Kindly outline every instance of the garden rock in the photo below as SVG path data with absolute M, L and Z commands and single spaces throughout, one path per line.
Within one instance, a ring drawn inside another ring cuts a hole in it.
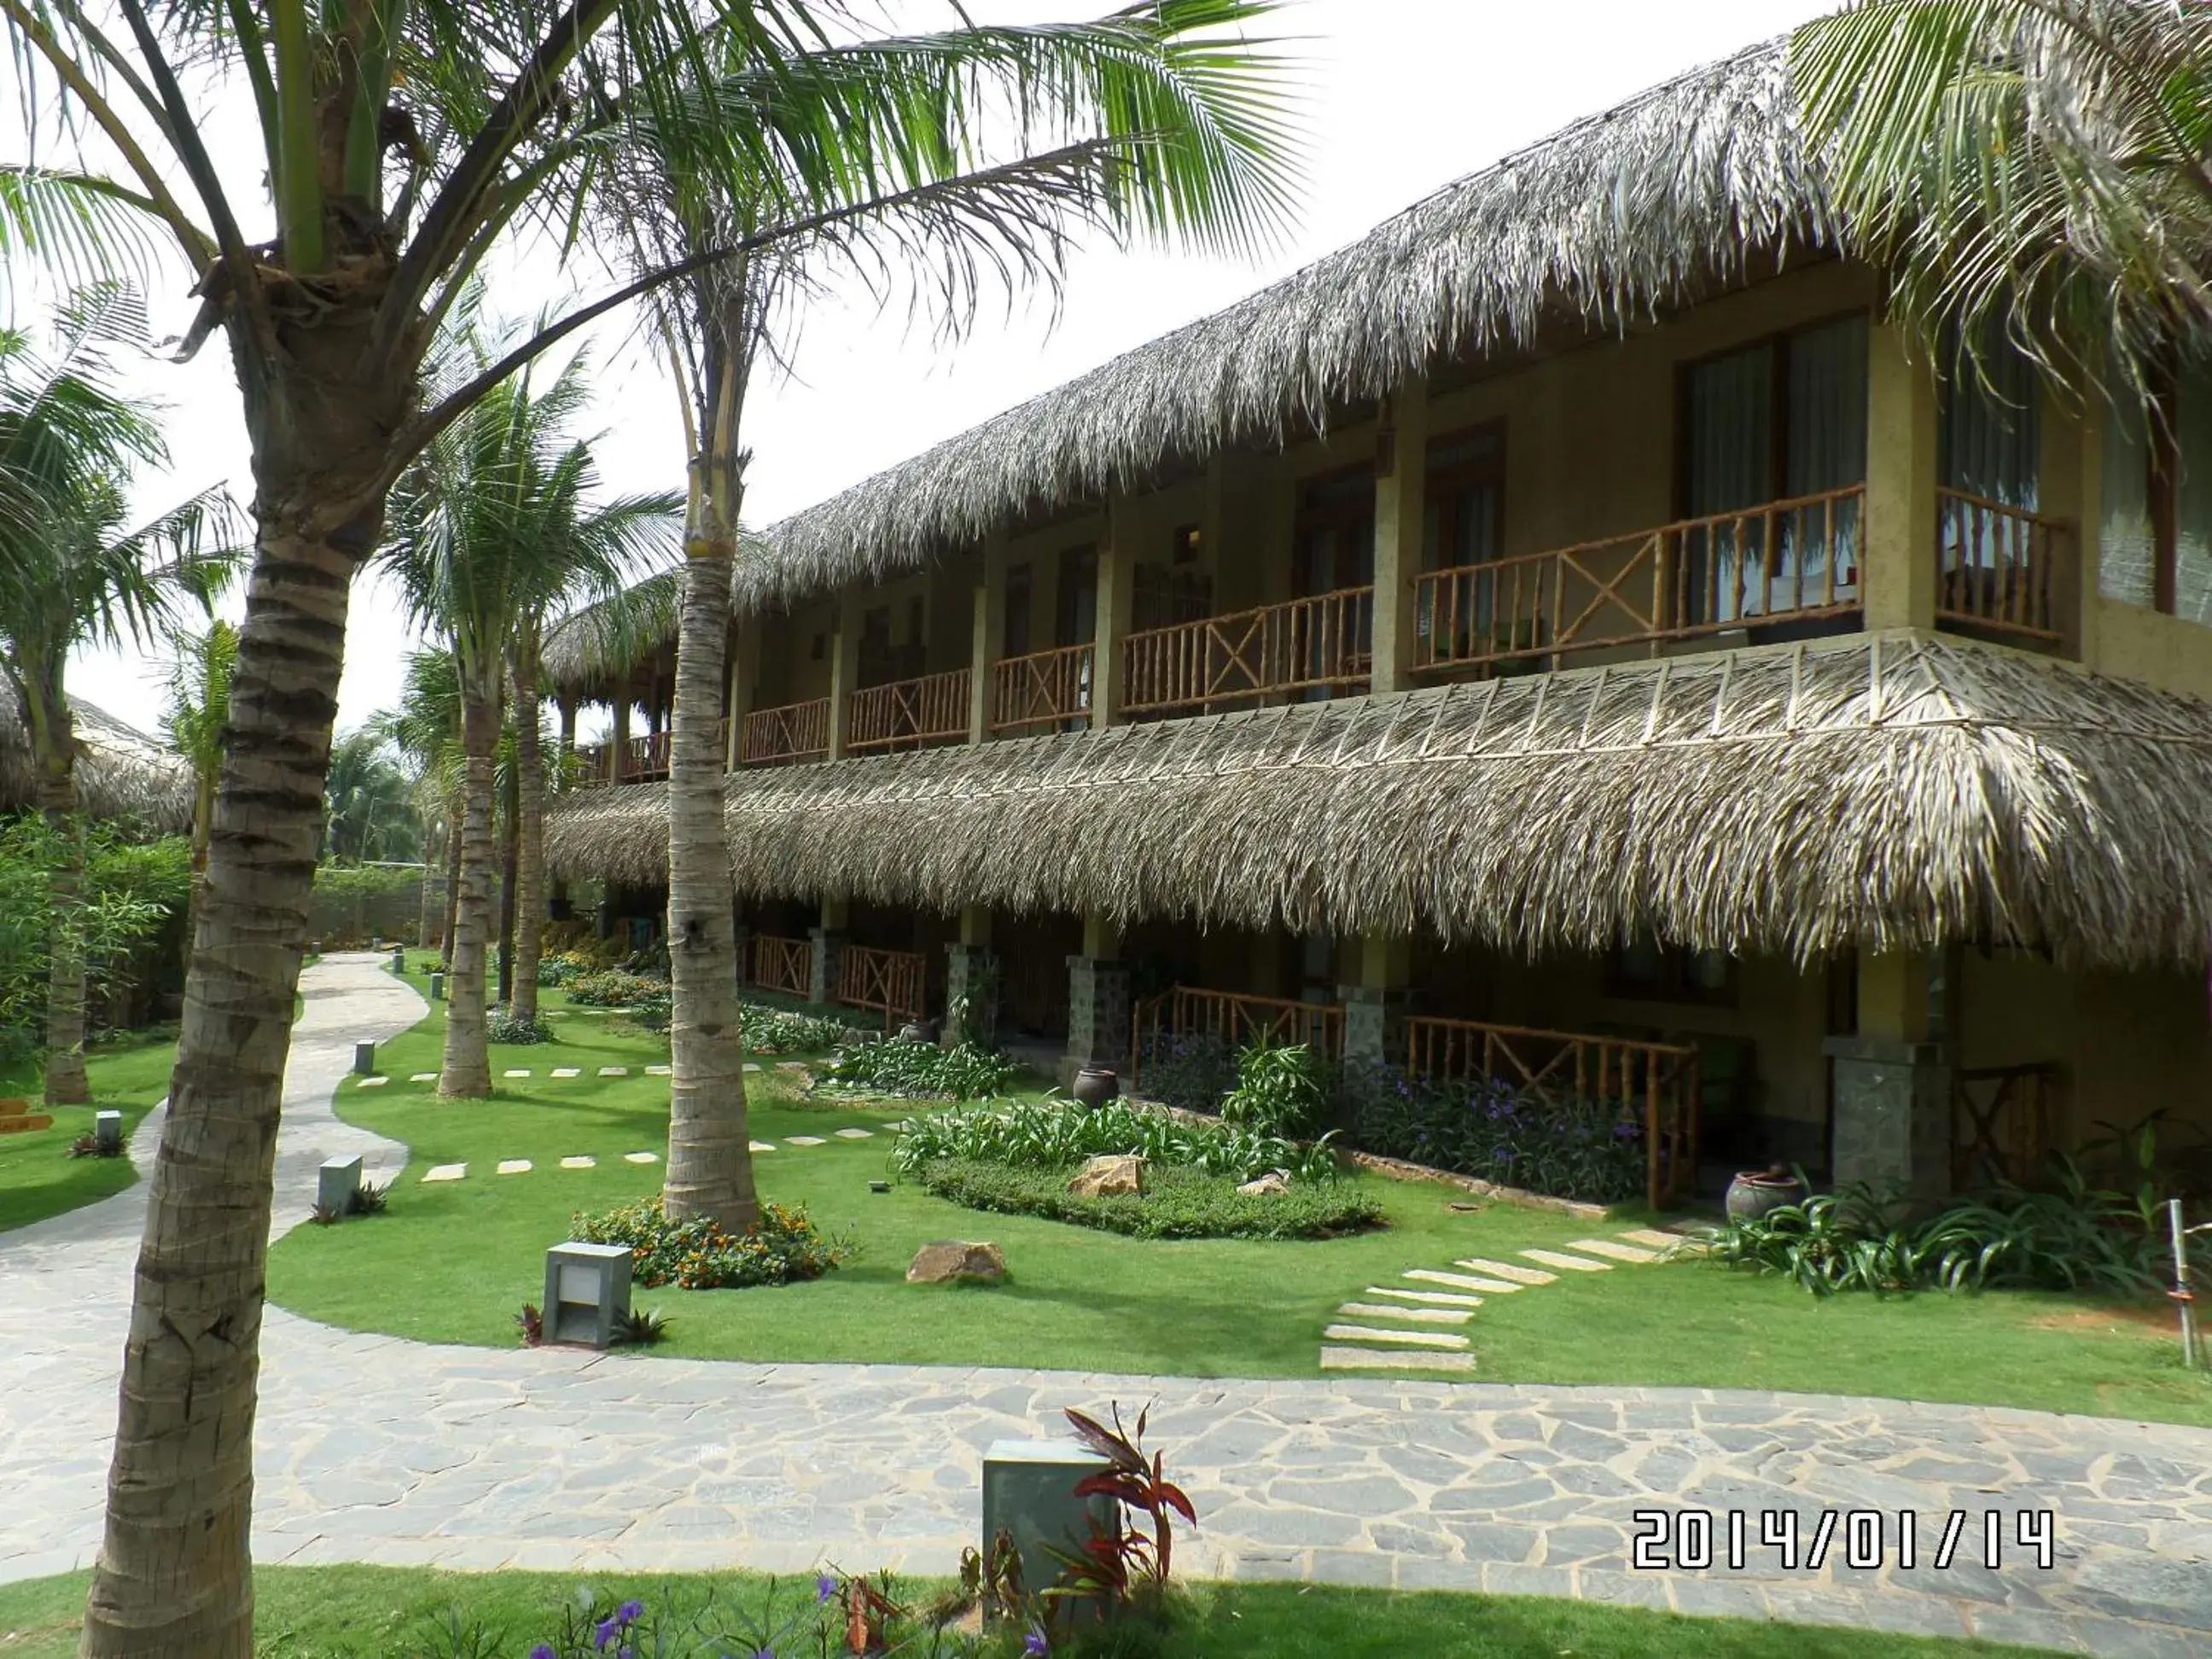
M 986 1242 L 936 1241 L 924 1244 L 917 1253 L 905 1274 L 908 1282 L 920 1284 L 996 1283 L 1004 1279 L 1007 1273 L 1002 1252 L 996 1244 Z
M 1262 1195 L 1280 1194 L 1288 1192 L 1289 1178 L 1285 1171 L 1274 1170 L 1239 1185 L 1237 1193 L 1246 1195 Z
M 1079 1196 L 1143 1195 L 1145 1160 L 1141 1156 L 1105 1154 L 1091 1158 L 1069 1182 L 1068 1192 Z

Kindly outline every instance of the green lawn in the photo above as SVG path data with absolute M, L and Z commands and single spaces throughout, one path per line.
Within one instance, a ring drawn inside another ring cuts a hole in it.
M 130 1158 L 71 1158 L 66 1151 L 78 1136 L 93 1133 L 94 1113 L 99 1109 L 118 1109 L 124 1113 L 125 1142 L 140 1119 L 166 1095 L 173 1061 L 175 1036 L 165 1033 L 124 1038 L 91 1050 L 87 1066 L 96 1101 L 92 1106 L 53 1108 L 53 1123 L 47 1129 L 0 1136 L 0 1233 L 112 1195 L 134 1183 L 136 1174 Z M 38 1103 L 39 1076 L 31 1071 L 0 1078 L 0 1097 L 25 1097 L 33 1115 L 47 1110 Z
M 807 1206 L 819 1223 L 859 1244 L 859 1258 L 819 1282 L 767 1290 L 639 1292 L 638 1302 L 672 1316 L 668 1354 L 764 1360 L 912 1362 L 1206 1376 L 1316 1376 L 1322 1327 L 1366 1285 L 1394 1284 L 1402 1270 L 1560 1243 L 1608 1230 L 1601 1224 L 1496 1205 L 1471 1214 L 1450 1207 L 1464 1195 L 1435 1185 L 1375 1181 L 1393 1224 L 1376 1233 L 1322 1242 L 1139 1241 L 1053 1222 L 969 1212 L 902 1184 L 875 1195 L 867 1184 L 887 1175 L 888 1124 L 913 1109 L 790 1104 L 789 1083 L 771 1070 L 750 1079 L 757 1139 L 819 1134 L 828 1144 L 760 1155 L 755 1163 L 764 1196 Z M 2063 1297 L 2022 1294 L 1817 1301 L 1784 1283 L 1686 1262 L 1619 1269 L 1486 1301 L 1470 1327 L 1480 1380 L 1747 1388 L 1951 1401 L 2212 1425 L 2212 1380 L 2181 1370 L 2176 1346 L 2150 1316 Z M 344 1116 L 410 1144 L 413 1157 L 385 1217 L 291 1232 L 271 1254 L 269 1291 L 277 1304 L 333 1323 L 434 1340 L 502 1346 L 514 1341 L 514 1313 L 541 1293 L 544 1249 L 566 1237 L 569 1215 L 657 1191 L 661 1167 L 623 1163 L 623 1152 L 665 1150 L 666 1082 L 641 1075 L 661 1046 L 549 997 L 559 1043 L 495 1050 L 494 1071 L 527 1065 L 529 1082 L 502 1082 L 491 1102 L 442 1103 L 407 1074 L 436 1069 L 441 1013 L 384 1048 L 386 1087 L 338 1091 Z M 1005 1249 L 1012 1280 L 999 1288 L 951 1291 L 907 1285 L 902 1271 L 920 1243 L 940 1237 L 990 1238 Z M 431 1164 L 469 1163 L 465 1182 L 421 1185 Z M 532 1158 L 532 1174 L 496 1176 L 497 1161 Z M 872 1141 L 837 1141 L 833 1129 L 875 1127 Z M 599 1158 L 588 1172 L 558 1168 L 573 1153 Z M 596 1078 L 607 1063 L 630 1066 L 627 1079 Z M 581 1067 L 579 1079 L 551 1080 L 553 1066 Z
M 1989 1643 L 1737 1620 L 1698 1620 L 1601 1604 L 1533 1598 L 1401 1593 L 1299 1585 L 1194 1586 L 1189 1625 L 1158 1651 L 1160 1659 L 1354 1659 L 1419 1655 L 1425 1659 L 2027 1659 L 2035 1650 Z M 493 1638 L 477 1651 L 515 1656 L 559 1632 L 562 1608 L 579 1590 L 575 1576 L 538 1573 L 463 1574 L 363 1567 L 262 1568 L 256 1572 L 257 1653 L 263 1659 L 365 1659 L 399 1653 L 426 1656 L 456 1652 L 449 1629 Z M 0 1652 L 14 1659 L 64 1659 L 75 1654 L 87 1573 L 0 1586 Z M 720 1605 L 758 1613 L 767 1598 L 767 1581 L 753 1575 L 609 1576 L 592 1581 L 602 1607 L 626 1595 L 695 1606 L 712 1586 Z M 779 1608 L 811 1592 L 786 1582 Z M 690 1659 L 697 1637 L 664 1650 Z M 920 1583 L 907 1586 L 920 1600 L 939 1587 Z M 814 1651 L 811 1641 L 786 1646 L 787 1652 Z M 720 1644 L 695 1650 L 711 1656 L 725 1650 Z

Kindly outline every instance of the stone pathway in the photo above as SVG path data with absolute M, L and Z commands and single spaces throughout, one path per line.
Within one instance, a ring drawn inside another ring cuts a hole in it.
M 647 1571 L 743 1565 L 795 1572 L 817 1563 L 948 1572 L 976 1528 L 981 1449 L 994 1439 L 1054 1433 L 1062 1407 L 1152 1405 L 1150 1435 L 1199 1507 L 1202 1525 L 1176 1553 L 1188 1574 L 1569 1595 L 1717 1613 L 1997 1638 L 2134 1659 L 2199 1659 L 2212 1649 L 2212 1431 L 1949 1406 L 1706 1390 L 1542 1387 L 1350 1376 L 1282 1381 L 1194 1380 L 959 1368 L 733 1364 L 549 1350 L 456 1349 L 337 1330 L 271 1308 L 264 1324 L 254 1550 L 258 1560 Z M 86 1565 L 97 1545 L 119 1354 L 145 1187 L 0 1238 L 0 1341 L 8 1355 L 0 1423 L 0 1578 L 28 1577 Z M 388 1037 L 416 1019 L 421 1005 L 372 957 L 330 957 L 307 975 L 277 1155 L 278 1229 L 305 1218 L 323 1158 L 360 1152 L 373 1179 L 397 1173 L 404 1151 L 332 1118 L 329 1103 L 358 1039 Z M 1693 1508 L 1716 1516 L 1715 1559 L 1724 1562 L 1726 1513 L 1793 1519 L 1802 1543 L 1793 1567 L 1754 1542 L 1741 1569 L 1630 1571 L 1637 1510 L 1668 1512 L 1674 1559 L 1686 1535 L 1670 1516 Z M 1891 1528 L 1882 1567 L 1851 1568 L 1837 1544 L 1810 1559 L 1823 1515 L 1876 1510 Z M 2014 1542 L 2019 1510 L 2054 1514 L 2053 1567 Z M 1895 1562 L 1895 1518 L 1919 1516 L 1917 1566 Z M 1969 1517 L 1951 1566 L 1933 1565 L 1948 1516 Z M 1983 1565 L 1982 1516 L 2002 1515 L 2002 1565 Z M 1478 1296 L 1431 1279 L 1406 1282 L 1409 1297 Z

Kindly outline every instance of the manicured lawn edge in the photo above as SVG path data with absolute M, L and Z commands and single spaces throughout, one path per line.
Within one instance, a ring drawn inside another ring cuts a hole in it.
M 98 1110 L 120 1109 L 126 1149 L 141 1121 L 164 1099 L 173 1066 L 174 1032 L 163 1030 L 99 1045 L 88 1051 L 87 1064 L 95 1100 L 89 1106 L 39 1107 L 36 1076 L 0 1083 L 0 1096 L 22 1095 L 31 1100 L 33 1111 L 51 1114 L 54 1122 L 46 1129 L 0 1137 L 0 1242 L 12 1231 L 98 1202 L 131 1188 L 138 1178 L 129 1153 L 118 1158 L 70 1158 L 67 1150 L 78 1137 L 93 1134 Z

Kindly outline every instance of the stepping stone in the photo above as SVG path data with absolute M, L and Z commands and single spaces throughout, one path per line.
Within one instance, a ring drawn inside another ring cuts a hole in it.
M 872 1131 L 857 1127 L 847 1127 L 834 1131 L 837 1138 L 851 1140 L 856 1140 L 873 1138 Z
M 527 1079 L 532 1075 L 528 1068 L 506 1069 L 502 1074 L 504 1079 Z
M 590 1156 L 573 1156 L 562 1158 L 559 1164 L 563 1170 L 589 1170 L 596 1167 L 596 1158 Z
M 1463 1324 L 1472 1317 L 1468 1310 L 1426 1307 L 1382 1305 L 1354 1302 L 1341 1304 L 1338 1311 L 1341 1314 L 1369 1318 L 1401 1319 L 1416 1323 L 1454 1325 Z
M 580 1068 L 573 1067 L 561 1067 L 553 1069 L 550 1075 L 555 1079 L 574 1079 L 580 1075 Z
M 465 1178 L 468 1166 L 465 1163 L 433 1166 L 422 1178 L 423 1183 L 457 1182 Z
M 356 1086 L 360 1088 L 372 1088 L 383 1086 L 389 1082 L 388 1076 L 380 1076 L 363 1077 Z
M 410 1081 L 416 1084 L 434 1083 L 438 1079 L 439 1073 L 433 1072 L 416 1073 L 410 1075 Z
M 1572 1249 L 1626 1263 L 1639 1264 L 1650 1262 L 1658 1260 L 1658 1254 L 1651 1250 L 1610 1240 L 1595 1239 L 1570 1241 Z
M 755 1062 L 744 1062 L 742 1070 L 746 1073 L 759 1073 L 763 1069 L 761 1066 Z
M 1365 1288 L 1364 1294 L 1425 1305 L 1440 1305 L 1473 1308 L 1481 1305 L 1482 1297 L 1451 1293 L 1411 1291 L 1373 1285 Z
M 1324 1346 L 1320 1352 L 1320 1368 L 1325 1370 L 1378 1370 L 1414 1371 L 1474 1371 L 1474 1359 L 1470 1353 L 1433 1353 L 1376 1351 L 1351 1347 Z
M 597 1073 L 602 1078 L 613 1078 L 626 1077 L 629 1073 L 627 1066 L 601 1066 Z
M 791 1136 L 787 1138 L 789 1145 L 796 1146 L 817 1146 L 827 1144 L 822 1138 L 807 1136 Z
M 1492 1293 L 1512 1293 L 1525 1287 L 1516 1283 L 1438 1270 L 1417 1269 L 1406 1272 L 1401 1276 L 1407 1279 L 1449 1285 L 1457 1290 L 1479 1291 Z
M 776 1062 L 776 1069 L 782 1071 L 806 1071 L 808 1067 L 805 1061 L 787 1060 Z
M 527 1159 L 510 1159 L 499 1162 L 495 1172 L 501 1175 L 510 1175 L 532 1172 L 533 1166 L 532 1161 Z
M 1480 1273 L 1513 1281 L 1522 1285 L 1538 1285 L 1556 1282 L 1556 1274 L 1515 1264 L 1477 1258 L 1460 1260 L 1458 1265 Z
M 1384 1329 L 1357 1325 L 1333 1324 L 1325 1328 L 1324 1336 L 1332 1341 L 1374 1342 L 1447 1349 L 1466 1349 L 1469 1345 L 1468 1337 L 1451 1334 Z
M 646 1074 L 655 1076 L 668 1076 L 672 1074 L 672 1067 L 668 1065 L 647 1065 L 644 1069 Z
M 1592 1273 L 1612 1270 L 1608 1263 L 1590 1261 L 1586 1258 L 1549 1250 L 1531 1249 L 1518 1252 L 1526 1259 L 1540 1262 L 1545 1266 L 1571 1271 Z
M 1623 1231 L 1618 1237 L 1622 1239 L 1660 1251 L 1674 1249 L 1693 1242 L 1686 1236 L 1652 1229 L 1641 1228 Z
M 625 1162 L 635 1164 L 649 1164 L 657 1161 L 657 1154 L 651 1151 L 629 1152 L 624 1157 Z
M 778 1149 L 775 1143 L 755 1140 L 750 1142 L 749 1151 L 756 1154 L 771 1152 Z

